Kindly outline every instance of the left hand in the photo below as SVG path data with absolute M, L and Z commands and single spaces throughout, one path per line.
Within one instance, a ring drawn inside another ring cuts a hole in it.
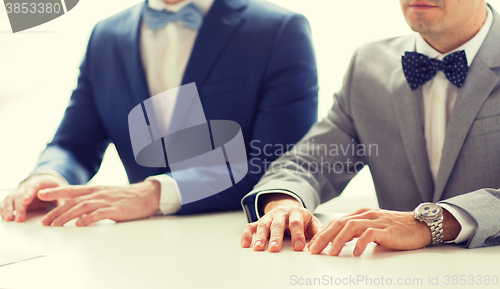
M 377 209 L 362 209 L 346 217 L 333 220 L 311 239 L 308 247 L 312 254 L 320 254 L 331 241 L 332 245 L 329 254 L 333 256 L 338 256 L 346 243 L 358 237 L 354 251 L 354 256 L 360 256 L 365 250 L 368 243 L 373 242 L 385 247 L 398 250 L 411 250 L 425 247 L 431 243 L 431 235 L 429 226 L 415 219 L 413 212 L 402 212 Z
M 95 186 L 84 185 L 78 186 L 66 186 L 55 188 L 42 190 L 38 192 L 38 197 L 44 201 L 58 201 L 63 200 L 62 204 L 47 213 L 42 220 L 42 225 L 62 226 L 69 221 L 78 218 L 76 222 L 76 226 L 85 226 L 103 219 L 110 219 L 116 221 L 123 221 L 139 219 L 151 216 L 157 212 L 159 208 L 160 194 L 160 184 L 156 181 L 147 181 L 130 185 L 126 187 L 117 187 Z

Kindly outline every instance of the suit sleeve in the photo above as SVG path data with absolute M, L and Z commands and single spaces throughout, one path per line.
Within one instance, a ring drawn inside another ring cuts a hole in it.
M 91 48 L 94 40 L 91 35 L 87 50 L 81 65 L 76 89 L 72 93 L 68 107 L 52 141 L 48 144 L 46 149 L 42 152 L 37 165 L 32 174 L 36 174 L 46 170 L 53 170 L 57 172 L 67 180 L 70 185 L 84 184 L 90 180 L 98 170 L 102 160 L 105 150 L 109 144 L 109 140 L 101 122 L 93 99 L 92 82 L 89 74 L 93 50 Z
M 189 214 L 210 211 L 232 210 L 241 209 L 240 201 L 242 197 L 250 191 L 264 173 L 271 162 L 284 152 L 283 148 L 300 140 L 314 123 L 317 119 L 317 106 L 318 84 L 316 62 L 311 37 L 310 27 L 305 17 L 297 14 L 291 14 L 284 18 L 276 36 L 262 79 L 259 96 L 259 102 L 253 123 L 251 140 L 245 140 L 247 145 L 248 173 L 239 183 L 220 193 L 202 200 L 183 205 L 178 214 Z
M 453 205 L 467 212 L 474 220 L 477 224 L 477 228 L 473 233 L 466 245 L 469 248 L 474 248 L 487 246 L 500 245 L 500 212 L 498 209 L 500 202 L 500 190 L 488 189 L 481 189 L 481 190 L 458 196 L 442 201 L 442 203 Z
M 349 69 L 344 79 L 343 87 L 334 97 L 334 104 L 327 117 L 314 125 L 303 139 L 290 151 L 271 164 L 266 173 L 252 191 L 244 197 L 241 203 L 246 213 L 249 221 L 257 221 L 255 197 L 259 192 L 271 190 L 278 190 L 290 192 L 299 197 L 306 208 L 312 212 L 320 204 L 340 195 L 343 190 L 353 177 L 359 172 L 366 162 L 364 156 L 358 156 L 354 149 L 359 143 L 356 128 L 351 116 L 349 101 L 350 88 L 355 67 L 356 53 L 351 61 Z

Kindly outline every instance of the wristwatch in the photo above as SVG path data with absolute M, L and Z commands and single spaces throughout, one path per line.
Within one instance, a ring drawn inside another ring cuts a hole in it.
M 443 223 L 443 211 L 442 207 L 437 204 L 433 203 L 421 203 L 414 211 L 414 215 L 415 219 L 421 222 L 424 222 L 430 227 L 432 239 L 432 245 L 434 245 L 442 243 L 444 235 L 442 223 Z

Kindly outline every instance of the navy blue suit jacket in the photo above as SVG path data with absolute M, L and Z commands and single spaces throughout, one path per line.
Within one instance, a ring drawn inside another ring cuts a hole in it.
M 303 136 L 317 119 L 317 72 L 308 21 L 302 16 L 266 2 L 257 0 L 216 0 L 206 17 L 197 38 L 183 78 L 183 84 L 196 82 L 207 119 L 235 120 L 241 127 L 249 160 L 249 172 L 245 178 L 234 186 L 212 197 L 184 205 L 179 214 L 236 209 L 240 209 L 240 199 L 250 191 L 264 172 L 269 162 L 275 159 L 281 151 L 280 145 L 294 144 Z M 135 106 L 151 96 L 148 87 L 139 49 L 141 16 L 145 3 L 140 3 L 97 24 L 90 37 L 86 54 L 81 65 L 77 86 L 72 95 L 63 119 L 53 139 L 41 156 L 34 173 L 48 169 L 56 170 L 72 185 L 83 184 L 89 181 L 98 170 L 107 146 L 114 143 L 131 183 L 140 182 L 149 176 L 168 173 L 169 168 L 149 168 L 138 165 L 134 158 L 128 128 L 128 114 Z

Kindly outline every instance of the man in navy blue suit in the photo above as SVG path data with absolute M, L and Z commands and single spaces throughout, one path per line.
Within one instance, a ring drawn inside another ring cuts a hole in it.
M 43 152 L 33 173 L 10 195 L 0 205 L 0 214 L 5 221 L 24 221 L 28 210 L 43 207 L 57 202 L 58 206 L 45 215 L 42 224 L 60 226 L 75 218 L 77 226 L 84 226 L 102 219 L 121 221 L 143 218 L 158 214 L 184 214 L 239 209 L 241 198 L 253 187 L 265 170 L 267 164 L 277 158 L 283 147 L 297 142 L 317 119 L 317 71 L 308 22 L 303 16 L 260 0 L 150 0 L 132 7 L 97 24 L 90 37 L 86 54 L 81 65 L 78 81 L 63 119 L 52 141 Z M 240 182 L 220 193 L 201 200 L 181 205 L 175 179 L 169 176 L 170 168 L 154 168 L 139 166 L 135 160 L 130 138 L 127 118 L 132 109 L 150 97 L 179 86 L 194 82 L 198 88 L 201 102 L 207 119 L 232 120 L 240 125 L 247 152 L 249 172 Z M 125 167 L 131 185 L 124 187 L 85 186 L 98 170 L 105 150 L 113 142 Z

